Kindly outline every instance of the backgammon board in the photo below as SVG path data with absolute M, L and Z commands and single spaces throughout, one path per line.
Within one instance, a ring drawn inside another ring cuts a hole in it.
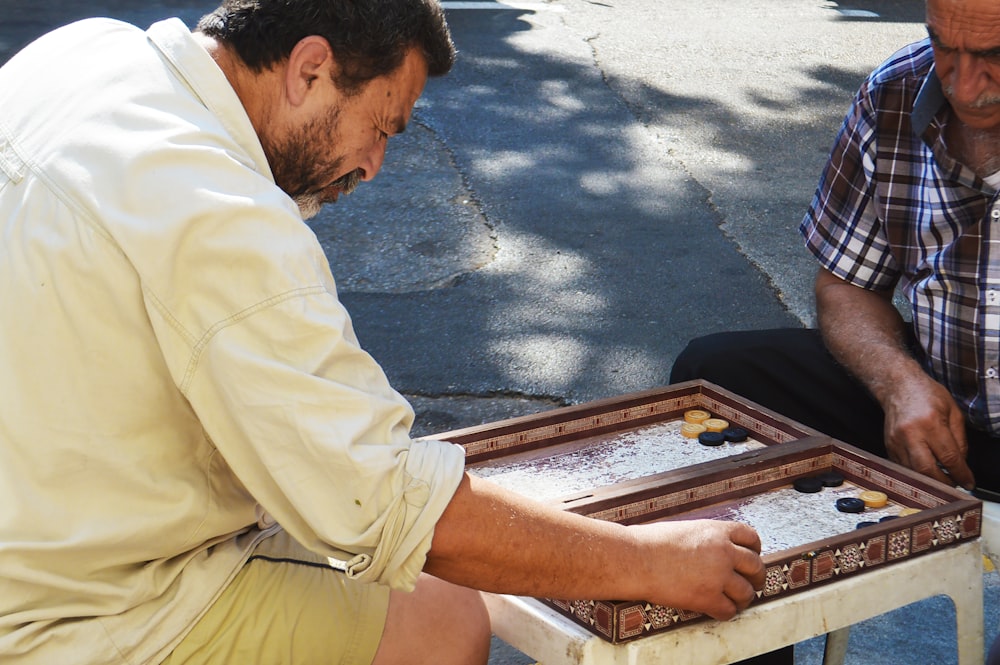
M 630 524 L 677 519 L 711 518 L 743 521 L 759 531 L 767 579 L 755 602 L 764 602 L 979 537 L 982 511 L 980 500 L 844 443 L 822 435 L 707 382 L 697 381 L 435 435 L 466 447 L 468 471 L 520 493 L 593 518 Z M 639 601 L 539 599 L 609 642 L 624 642 L 708 618 L 700 614 Z M 746 441 L 709 446 L 678 433 L 686 413 L 700 409 L 748 432 Z M 793 488 L 797 480 L 832 476 L 842 482 L 805 493 Z M 836 507 L 839 498 L 855 503 L 874 494 L 882 500 L 865 504 L 861 512 L 843 512 Z

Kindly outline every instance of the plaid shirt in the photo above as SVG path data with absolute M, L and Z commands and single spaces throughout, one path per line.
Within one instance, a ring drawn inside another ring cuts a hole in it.
M 801 225 L 807 248 L 835 275 L 862 288 L 884 292 L 898 285 L 910 304 L 919 357 L 927 372 L 951 391 L 973 427 L 1000 435 L 1000 203 L 997 190 L 947 154 L 941 128 L 953 116 L 933 67 L 933 54 L 928 39 L 902 49 L 870 75 L 858 92 L 841 129 L 811 205 Z

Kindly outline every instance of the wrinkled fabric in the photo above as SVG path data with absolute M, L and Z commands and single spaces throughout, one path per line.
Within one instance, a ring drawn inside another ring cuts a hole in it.
M 15 56 L 0 71 L 0 398 L 0 660 L 4 663 L 157 663 L 223 590 L 261 536 L 277 522 L 311 551 L 342 561 L 357 579 L 409 590 L 423 565 L 435 524 L 461 480 L 465 455 L 453 444 L 408 439 L 413 413 L 374 360 L 359 347 L 321 247 L 291 200 L 277 188 L 249 119 L 221 71 L 178 19 L 155 24 L 148 32 L 108 19 L 90 19 L 50 33 Z

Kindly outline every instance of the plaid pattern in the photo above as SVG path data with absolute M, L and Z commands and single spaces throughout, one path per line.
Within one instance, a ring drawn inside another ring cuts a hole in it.
M 884 291 L 898 285 L 911 306 L 913 324 L 926 371 L 949 389 L 965 410 L 971 426 L 1000 435 L 1000 204 L 996 190 L 946 153 L 941 130 L 951 113 L 933 69 L 933 53 L 928 39 L 901 49 L 871 75 L 861 87 L 841 128 L 814 198 L 800 228 L 808 248 L 828 271 L 865 289 Z

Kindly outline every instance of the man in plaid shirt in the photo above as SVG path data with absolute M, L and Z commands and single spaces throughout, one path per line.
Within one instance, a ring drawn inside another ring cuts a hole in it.
M 693 340 L 675 362 L 670 383 L 699 378 L 709 380 L 832 436 L 898 462 L 935 479 L 969 489 L 982 498 L 1000 499 L 1000 4 L 992 0 L 926 0 L 928 38 L 899 50 L 866 79 L 853 101 L 800 229 L 807 247 L 821 263 L 815 282 L 818 330 L 791 329 L 721 333 Z M 909 303 L 904 317 L 892 300 L 897 292 Z M 990 663 L 1000 663 L 1000 653 L 991 653 Z
M 895 460 L 922 473 L 952 485 L 1000 492 L 1000 43 L 1000 6 L 988 0 L 927 0 L 928 38 L 901 49 L 869 76 L 854 99 L 800 229 L 811 252 L 821 261 L 815 284 L 819 329 L 723 333 L 694 340 L 675 362 L 671 383 L 698 377 L 713 381 L 826 433 Z M 896 288 L 910 305 L 906 319 L 892 303 Z

